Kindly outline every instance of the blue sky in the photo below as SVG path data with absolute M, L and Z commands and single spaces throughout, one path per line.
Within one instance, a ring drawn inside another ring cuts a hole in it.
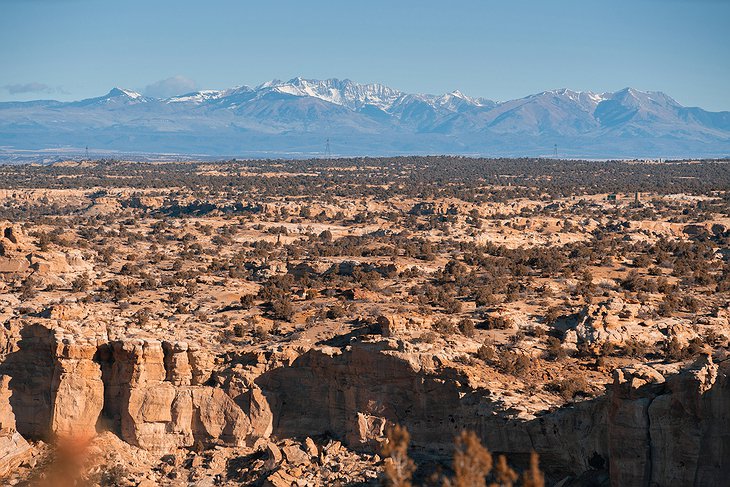
M 664 91 L 683 104 L 714 110 L 730 110 L 730 0 L 595 0 L 409 1 L 293 1 L 259 2 L 224 0 L 191 1 L 187 0 L 0 0 L 0 100 L 53 99 L 70 100 L 101 95 L 116 85 L 154 95 L 168 95 L 204 88 L 216 89 L 300 76 L 311 78 L 345 77 L 362 82 L 380 82 L 408 92 L 442 93 L 458 89 L 469 95 L 504 101 L 545 90 L 565 87 L 577 90 L 612 91 L 628 86 L 639 89 Z

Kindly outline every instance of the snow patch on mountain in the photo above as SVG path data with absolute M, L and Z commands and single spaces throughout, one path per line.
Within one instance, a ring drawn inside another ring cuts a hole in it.
M 357 111 L 367 105 L 371 105 L 387 112 L 392 105 L 403 93 L 380 84 L 359 84 L 347 79 L 343 80 L 336 79 L 318 80 L 306 79 L 298 77 L 285 82 L 274 80 L 258 85 L 257 90 L 272 90 L 278 92 L 300 97 L 307 96 L 319 99 Z
M 225 96 L 226 91 L 212 90 L 204 90 L 200 91 L 172 97 L 165 100 L 168 103 L 194 103 L 199 104 L 211 100 L 217 99 Z
M 139 93 L 135 92 L 131 90 L 124 89 L 120 89 L 120 91 L 128 97 L 132 99 L 142 99 L 145 97 Z

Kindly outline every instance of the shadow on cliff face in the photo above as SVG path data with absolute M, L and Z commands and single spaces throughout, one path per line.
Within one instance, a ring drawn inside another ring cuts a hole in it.
M 97 418 L 92 407 L 88 408 L 90 416 L 86 419 L 82 416 L 88 407 L 87 401 L 94 400 L 88 395 L 94 390 L 77 386 L 85 381 L 93 383 L 94 378 L 85 376 L 88 371 L 100 366 L 99 361 L 99 352 L 95 355 L 90 369 L 63 368 L 62 364 L 64 360 L 73 363 L 80 359 L 60 357 L 53 331 L 45 326 L 35 324 L 22 327 L 16 336 L 17 350 L 7 355 L 4 361 L 0 362 L 0 374 L 10 376 L 8 387 L 10 391 L 9 401 L 15 420 L 17 430 L 25 439 L 50 441 L 54 440 L 59 428 L 62 435 L 68 437 L 78 434 L 77 440 L 81 440 L 94 430 L 94 424 L 97 423 L 97 431 L 110 429 L 101 415 Z M 54 407 L 58 407 L 64 413 L 54 419 Z M 63 391 L 59 394 L 59 385 L 63 386 Z
M 23 328 L 20 332 L 20 339 L 17 343 L 18 350 L 9 354 L 0 365 L 0 374 L 10 376 L 9 388 L 11 391 L 10 404 L 16 419 L 16 429 L 25 438 L 35 440 L 47 440 L 50 435 L 50 427 L 52 411 L 51 387 L 54 373 L 54 366 L 51 331 L 46 327 L 38 325 L 30 325 Z
M 353 340 L 372 333 L 380 333 L 380 327 L 376 324 L 370 324 L 363 326 L 359 326 L 359 321 L 353 321 L 349 323 L 354 327 L 349 333 L 335 336 L 329 339 L 317 342 L 317 345 L 323 345 L 333 347 L 345 347 L 353 341 Z
M 730 359 L 717 364 L 708 356 L 700 356 L 696 361 L 683 369 L 680 373 L 664 377 L 645 365 L 638 365 L 616 371 L 617 380 L 612 390 L 608 422 L 611 451 L 610 466 L 613 485 L 727 485 L 730 477 L 730 379 Z
M 709 356 L 702 357 L 676 374 L 665 376 L 646 363 L 616 370 L 614 383 L 605 396 L 564 406 L 530 419 L 516 418 L 505 406 L 492 398 L 488 390 L 469 388 L 467 379 L 454 369 L 439 366 L 437 357 L 424 354 L 401 354 L 386 342 L 353 342 L 348 347 L 311 350 L 298 357 L 290 366 L 271 370 L 255 380 L 267 399 L 273 415 L 273 435 L 281 437 L 334 436 L 355 449 L 374 449 L 387 423 L 397 423 L 407 427 L 411 435 L 412 455 L 419 460 L 445 461 L 451 457 L 453 437 L 463 429 L 475 431 L 490 451 L 506 454 L 517 467 L 522 467 L 531 449 L 539 452 L 541 466 L 552 483 L 572 476 L 571 486 L 601 486 L 610 485 L 726 485 L 730 472 L 730 360 L 715 364 Z M 425 371 L 438 368 L 437 375 Z
M 467 379 L 452 369 L 442 369 L 437 376 L 423 372 L 419 363 L 413 363 L 397 356 L 383 343 L 358 343 L 347 349 L 331 351 L 312 350 L 298 357 L 290 366 L 274 369 L 260 376 L 256 381 L 263 391 L 274 415 L 273 434 L 280 437 L 302 437 L 316 435 L 329 435 L 340 439 L 354 449 L 374 450 L 388 422 L 405 425 L 411 434 L 413 457 L 441 461 L 451 457 L 454 437 L 462 430 L 474 430 L 490 450 L 506 454 L 516 466 L 526 466 L 529 454 L 533 449 L 541 454 L 541 466 L 551 478 L 559 480 L 568 476 L 576 477 L 587 472 L 600 473 L 607 465 L 606 401 L 600 398 L 565 407 L 531 420 L 521 420 L 508 415 L 503 405 L 491 399 L 488 390 L 467 387 Z
M 126 374 L 119 372 L 120 364 L 115 362 L 110 343 L 99 345 L 94 361 L 100 364 L 101 372 L 101 378 L 104 385 L 104 398 L 102 411 L 97 421 L 97 431 L 110 431 L 121 436 L 121 410 L 123 402 L 122 394 L 124 381 L 128 382 L 131 377 L 131 371 L 124 371 Z

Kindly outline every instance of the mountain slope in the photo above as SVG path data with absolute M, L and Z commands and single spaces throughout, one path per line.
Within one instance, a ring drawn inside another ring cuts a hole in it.
M 288 81 L 271 81 L 253 88 L 245 86 L 226 90 L 206 90 L 165 99 L 150 98 L 129 90 L 114 88 L 104 96 L 73 102 L 41 101 L 0 103 L 0 145 L 7 150 L 48 150 L 87 146 L 101 150 L 127 152 L 167 152 L 241 156 L 278 155 L 302 156 L 322 154 L 327 138 L 334 153 L 344 155 L 380 155 L 410 153 L 448 153 L 515 156 L 551 154 L 556 144 L 562 156 L 605 157 L 662 157 L 725 156 L 730 154 L 730 112 L 713 113 L 694 107 L 685 107 L 661 92 L 644 92 L 628 88 L 612 93 L 598 93 L 555 90 L 503 102 L 470 97 L 456 91 L 442 95 L 408 94 L 377 83 L 359 84 L 349 80 L 314 80 L 295 78 Z

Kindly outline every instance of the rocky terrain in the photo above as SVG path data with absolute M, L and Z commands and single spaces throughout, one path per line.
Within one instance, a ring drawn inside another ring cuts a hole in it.
M 395 424 L 408 429 L 417 485 L 439 485 L 453 473 L 454 440 L 463 430 L 472 431 L 489 451 L 504 455 L 517 472 L 527 471 L 534 450 L 548 486 L 723 485 L 730 472 L 730 363 L 729 166 L 726 161 L 680 161 L 668 163 L 400 158 L 388 159 L 150 164 L 102 161 L 0 167 L 0 476 L 7 485 L 299 485 L 378 485 L 390 482 L 386 467 L 395 461 L 384 442 Z

